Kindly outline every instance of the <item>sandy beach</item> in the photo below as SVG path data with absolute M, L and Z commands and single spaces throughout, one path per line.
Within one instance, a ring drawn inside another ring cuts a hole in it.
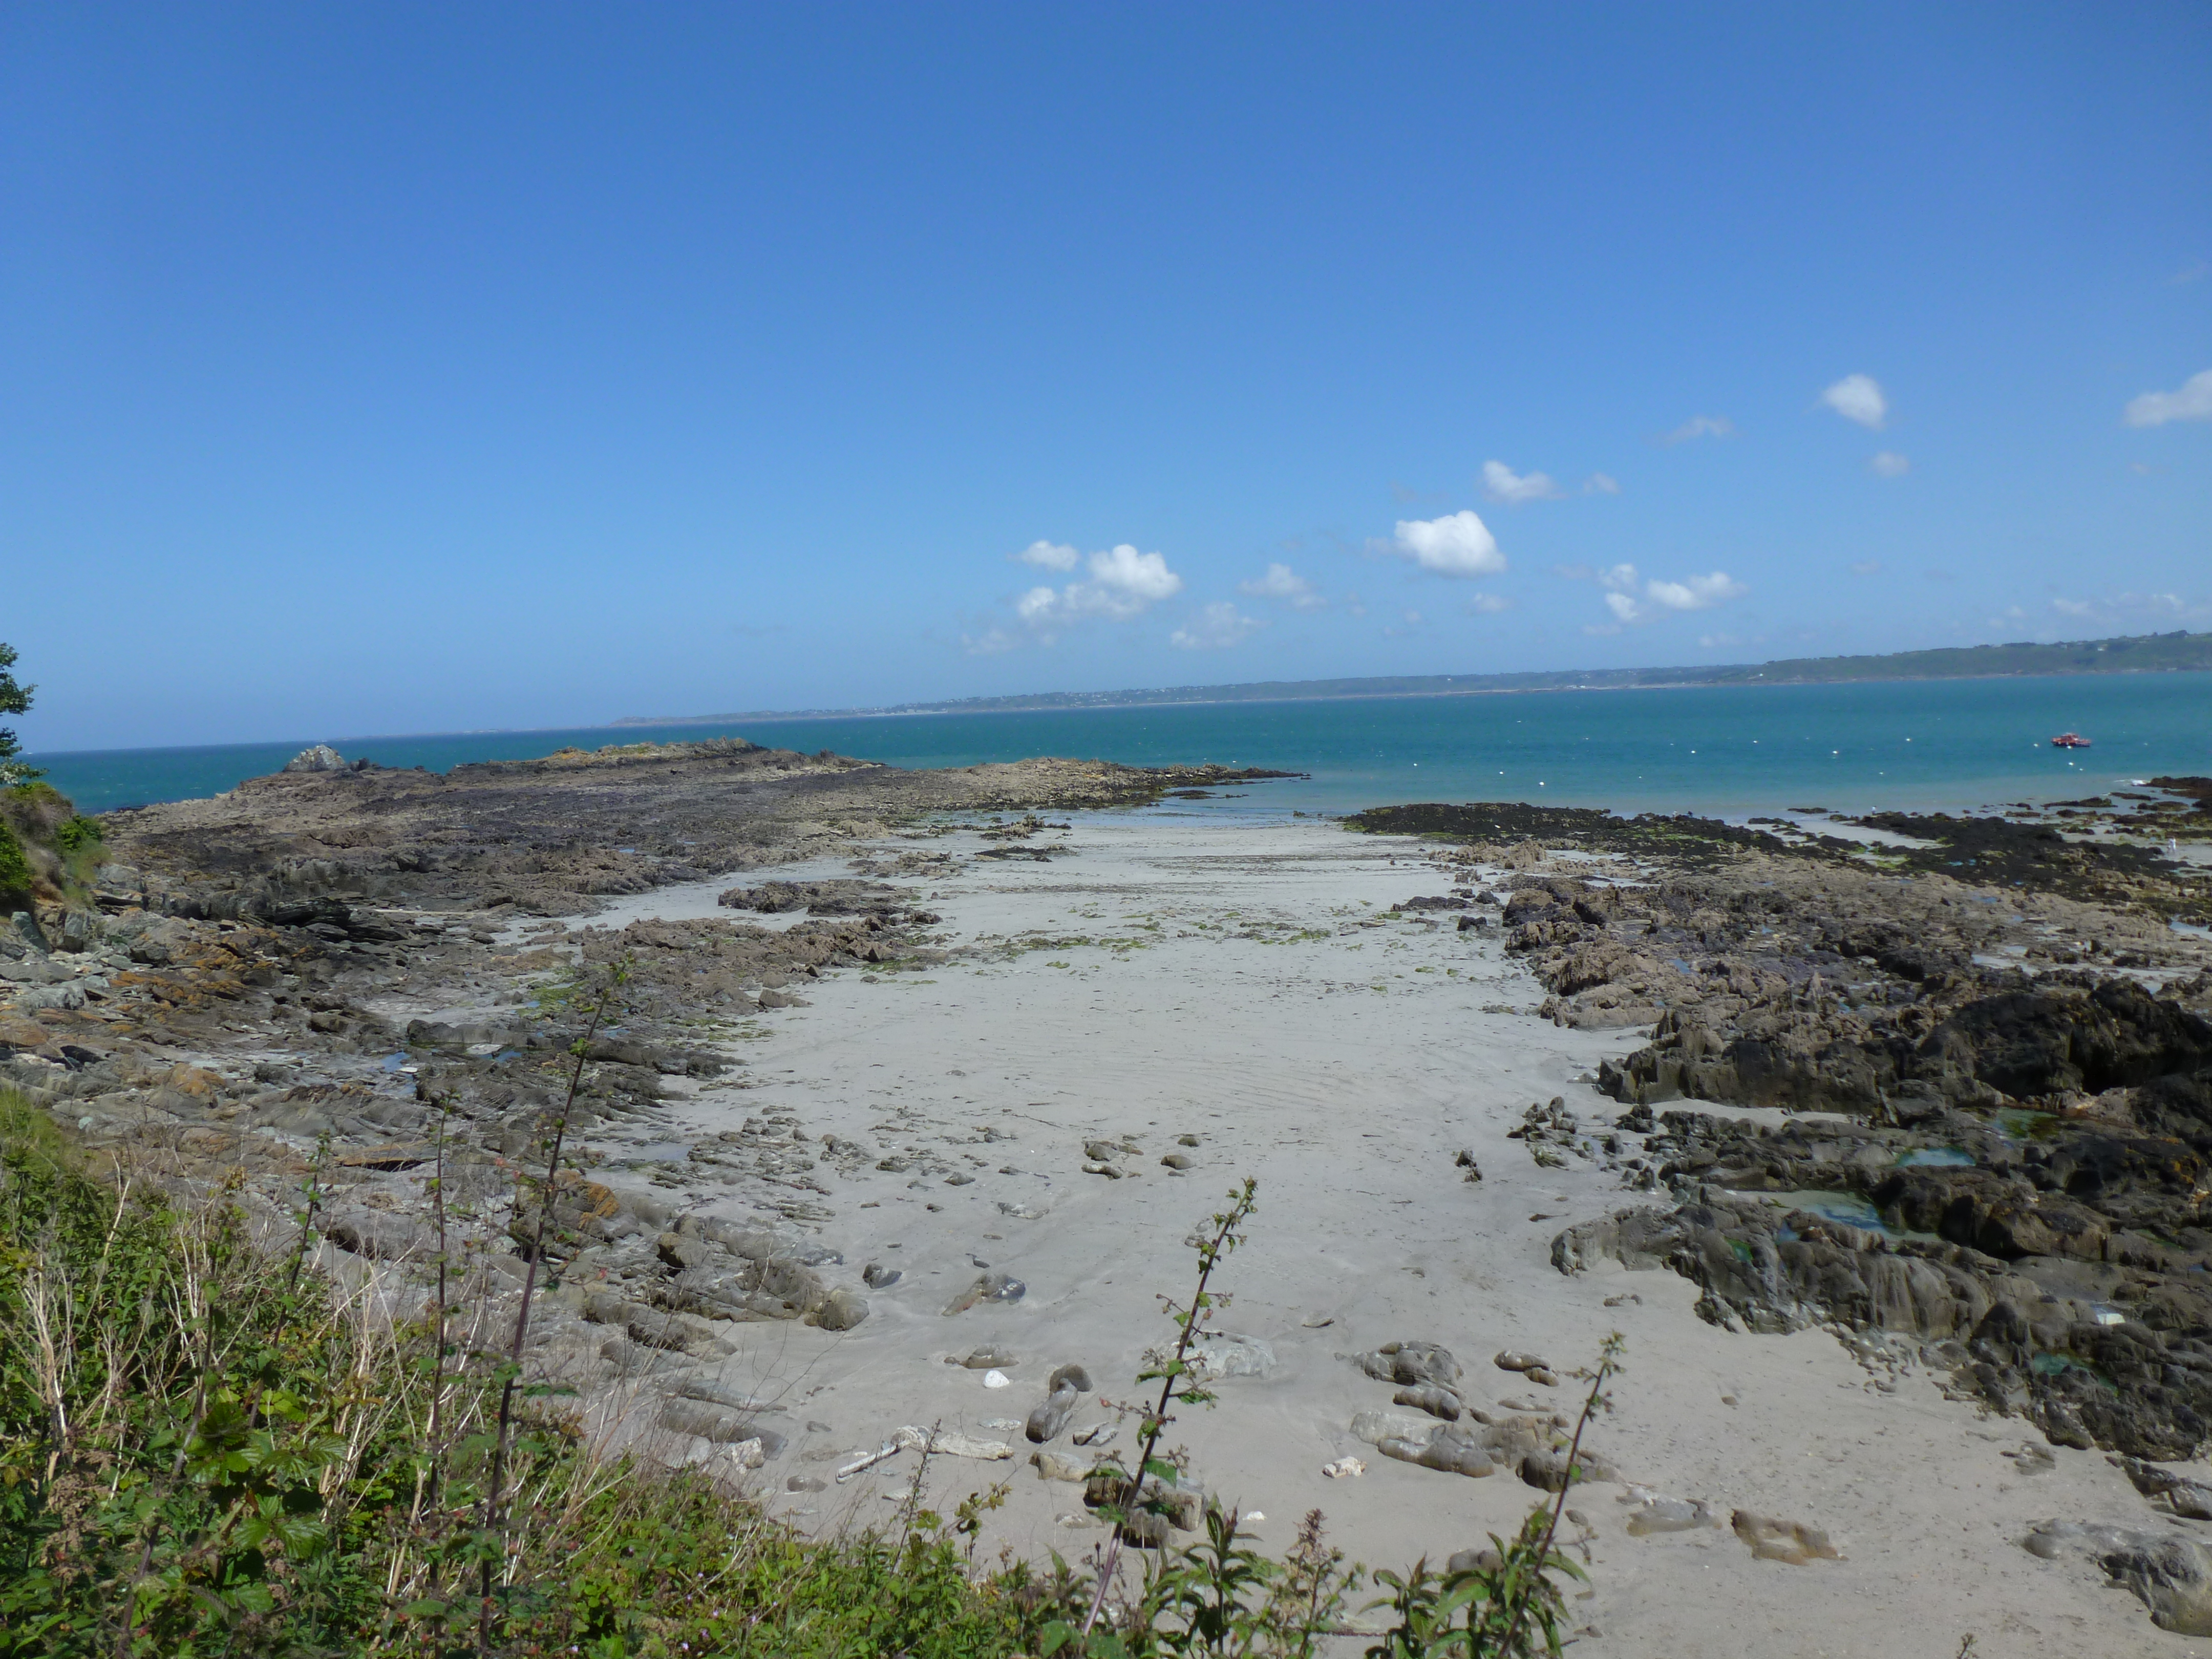
M 759 1474 L 777 1512 L 813 1529 L 869 1524 L 907 1493 L 920 1460 L 911 1450 L 818 1493 L 775 1490 L 831 1472 L 913 1425 L 1010 1445 L 1009 1462 L 933 1458 L 926 1497 L 941 1510 L 1001 1479 L 1012 1487 L 985 1530 L 985 1552 L 1080 1554 L 1103 1539 L 1074 1485 L 1039 1478 L 1020 1426 L 1058 1365 L 1081 1364 L 1097 1384 L 1072 1427 L 1112 1420 L 1096 1399 L 1132 1400 L 1144 1349 L 1172 1335 L 1158 1298 L 1188 1293 L 1188 1233 L 1242 1176 L 1259 1181 L 1259 1212 L 1220 1281 L 1235 1297 L 1222 1326 L 1266 1344 L 1270 1366 L 1219 1382 L 1220 1404 L 1175 1426 L 1207 1490 L 1260 1515 L 1258 1537 L 1279 1548 L 1316 1506 L 1338 1544 L 1371 1565 L 1442 1559 L 1512 1529 L 1537 1495 L 1506 1469 L 1477 1480 L 1382 1458 L 1348 1425 L 1392 1396 L 1346 1357 L 1396 1339 L 1440 1342 L 1459 1358 L 1468 1399 L 1572 1413 L 1577 1386 L 1536 1387 L 1492 1364 L 1501 1350 L 1534 1352 L 1560 1369 L 1590 1364 L 1608 1331 L 1626 1337 L 1627 1368 L 1591 1441 L 1628 1482 L 1729 1512 L 1745 1508 L 1825 1529 L 1842 1556 L 1801 1565 L 1758 1559 L 1725 1526 L 1634 1538 L 1620 1482 L 1577 1486 L 1592 1580 L 1573 1607 L 1586 1651 L 1656 1655 L 1953 1655 L 1970 1632 L 1988 1650 L 2026 1656 L 2212 1651 L 2154 1630 L 2091 1563 L 2035 1559 L 2018 1540 L 2051 1516 L 2142 1523 L 2142 1499 L 2100 1452 L 2051 1448 L 2050 1466 L 2012 1457 L 2041 1436 L 1944 1397 L 1926 1375 L 1869 1370 L 1826 1331 L 1764 1337 L 1722 1332 L 1694 1316 L 1695 1286 L 1668 1272 L 1557 1271 L 1554 1237 L 1629 1200 L 1601 1165 L 1545 1169 L 1508 1133 L 1553 1097 L 1599 1133 L 1620 1113 L 1588 1080 L 1642 1034 L 1566 1030 L 1528 1016 L 1543 989 L 1504 956 L 1497 935 L 1387 913 L 1408 897 L 1448 892 L 1451 878 L 1413 841 L 1354 836 L 1323 822 L 1239 823 L 1150 812 L 1073 815 L 1065 859 L 967 867 L 915 886 L 956 947 L 953 960 L 923 975 L 823 976 L 746 1048 L 743 1088 L 704 1088 L 672 1109 L 659 1142 L 696 1143 L 758 1118 L 862 1151 L 821 1163 L 823 1243 L 902 1274 L 852 1332 L 752 1325 L 720 1379 L 779 1405 L 791 1445 Z M 626 900 L 582 926 L 715 914 L 711 883 Z M 988 1265 L 1027 1285 L 1020 1301 L 942 1311 Z M 621 1185 L 640 1146 L 593 1139 L 600 1179 Z M 1012 1353 L 1002 1389 L 951 1361 L 988 1346 Z M 1121 1179 L 1083 1173 L 1087 1140 L 1122 1142 Z M 842 860 L 778 871 L 792 880 L 845 874 Z M 1323 1465 L 1359 1455 L 1364 1476 L 1329 1480 Z M 699 1188 L 708 1213 L 757 1214 Z M 958 833 L 928 844 L 959 854 L 981 844 Z M 1191 1136 L 1188 1171 L 1161 1166 Z

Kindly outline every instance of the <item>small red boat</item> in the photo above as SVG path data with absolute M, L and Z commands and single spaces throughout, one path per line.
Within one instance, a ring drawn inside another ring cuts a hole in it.
M 2068 732 L 2051 738 L 2052 746 L 2065 749 L 2086 749 L 2092 746 L 2092 740 L 2075 732 Z

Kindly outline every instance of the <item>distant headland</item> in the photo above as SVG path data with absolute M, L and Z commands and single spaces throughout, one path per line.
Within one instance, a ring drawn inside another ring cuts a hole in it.
M 908 715 L 1117 708 L 1151 705 L 1484 694 L 1522 691 L 1671 688 L 1746 684 L 1787 684 L 2021 676 L 2212 670 L 2212 633 L 2173 633 L 2051 643 L 2019 642 L 1878 654 L 1781 659 L 1759 664 L 1479 674 L 1371 677 L 976 697 L 879 707 L 626 717 L 611 723 L 617 726 L 722 724 L 743 720 L 838 715 Z

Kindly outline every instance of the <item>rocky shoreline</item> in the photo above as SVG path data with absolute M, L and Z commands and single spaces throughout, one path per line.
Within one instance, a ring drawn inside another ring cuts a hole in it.
M 1145 770 L 1061 761 L 921 775 L 738 745 L 703 744 L 421 775 L 336 767 L 256 781 L 227 797 L 112 817 L 94 908 L 48 905 L 0 937 L 0 1077 L 150 1177 L 235 1193 L 276 1230 L 311 1202 L 327 1267 L 398 1297 L 440 1249 L 459 1260 L 488 1324 L 504 1317 L 543 1229 L 550 1291 L 531 1323 L 529 1368 L 579 1390 L 608 1438 L 743 1481 L 774 1462 L 786 1502 L 869 1479 L 899 1449 L 1002 1460 L 1007 1443 L 936 1427 L 919 1402 L 880 1455 L 724 1373 L 767 1330 L 876 1334 L 885 1318 L 1006 1322 L 1040 1271 L 981 1231 L 939 1289 L 864 1211 L 907 1205 L 893 1240 L 980 1192 L 985 1226 L 1060 1228 L 1070 1205 L 1013 1104 L 988 1121 L 887 1101 L 822 1122 L 777 1085 L 761 1044 L 837 984 L 927 985 L 949 969 L 990 975 L 1026 955 L 1127 958 L 1161 936 L 1151 909 L 1105 931 L 1093 907 L 1048 932 L 956 933 L 931 903 L 938 884 L 1053 880 L 1085 850 L 1055 814 L 1254 781 L 1221 768 Z M 2198 829 L 2206 793 L 2166 788 L 2178 810 L 2069 808 L 2069 829 L 1981 819 L 1724 824 L 1509 806 L 1388 809 L 1360 817 L 1383 854 L 1442 884 L 1384 915 L 1329 921 L 1333 952 L 1473 938 L 1543 988 L 1516 1018 L 1589 1054 L 1588 1089 L 1531 1106 L 1514 1134 L 1536 1170 L 1613 1184 L 1620 1200 L 1545 1237 L 1561 1274 L 1666 1268 L 1696 1286 L 1698 1316 L 1751 1343 L 1808 1328 L 1834 1331 L 1879 1393 L 1934 1380 L 1962 1412 L 2024 1419 L 2055 1447 L 2106 1450 L 2170 1525 L 2212 1511 L 2202 1455 L 2212 1428 L 2212 1231 L 2202 1216 L 2212 1160 L 2212 1052 L 2203 868 L 2160 849 Z M 1481 1405 L 1450 1355 L 1420 1328 L 1337 1360 L 1399 1388 L 1395 1413 L 1346 1397 L 1324 1474 L 1341 1485 L 1367 1468 L 1345 1442 L 1418 1468 L 1556 1484 L 1558 1416 L 1540 1395 Z M 2090 1549 L 2172 1629 L 2212 1630 L 2212 1553 L 2085 1515 L 2033 1533 L 2032 1554 Z M 1206 1114 L 1188 1108 L 1159 1135 L 1078 1133 L 1082 1181 L 1127 1192 L 1218 1163 Z M 541 1213 L 545 1128 L 566 1093 L 590 998 L 619 965 L 620 1006 L 587 1044 L 564 1164 Z M 1174 934 L 1263 952 L 1324 937 L 1313 918 L 1230 908 Z M 1079 1478 L 1087 1464 L 1043 1443 L 1102 1446 L 1114 1430 L 1070 1383 L 1032 1462 L 1044 1482 Z M 1024 1376 L 1005 1341 L 959 1338 L 948 1355 L 959 1375 Z M 1653 1534 L 1711 1521 L 1703 1503 L 1628 1487 Z M 1228 1375 L 1276 1376 L 1282 1337 L 1235 1336 L 1220 1353 Z M 1055 1355 L 1057 1379 L 1098 1364 L 1097 1347 Z M 1380 960 L 1329 956 L 1370 980 Z
M 2146 1497 L 2171 1515 L 2212 1519 L 2212 1492 L 2200 1474 L 2155 1467 L 2202 1458 L 2212 1434 L 2212 950 L 2204 935 L 2212 872 L 2156 847 L 2206 836 L 2207 780 L 2178 779 L 2116 812 L 2109 798 L 2061 806 L 2087 834 L 2016 822 L 1875 815 L 1851 823 L 1880 834 L 1869 842 L 1530 809 L 1400 809 L 1364 814 L 1363 827 L 1459 842 L 1452 860 L 1512 867 L 1470 907 L 1493 907 L 1508 945 L 1551 993 L 1539 1012 L 1562 1025 L 1650 1027 L 1647 1045 L 1598 1069 L 1597 1087 L 1628 1109 L 1607 1125 L 1534 1115 L 1525 1134 L 1554 1157 L 1595 1159 L 1655 1198 L 1558 1235 L 1553 1264 L 1574 1275 L 1607 1258 L 1632 1269 L 1669 1268 L 1698 1285 L 1699 1316 L 1733 1332 L 1777 1333 L 1825 1326 L 1887 1374 L 1917 1366 L 1940 1375 L 1954 1398 L 2031 1420 L 2052 1444 L 2112 1452 Z M 2212 1553 L 2106 1541 L 2109 1570 L 2137 1588 L 2169 1629 L 2212 1631 Z M 1779 1125 L 1662 1106 L 1674 1101 L 1785 1111 Z
M 621 967 L 619 1012 L 591 1036 L 567 1127 L 574 1165 L 601 1159 L 592 1137 L 651 1127 L 672 1100 L 751 1085 L 730 1053 L 825 972 L 921 970 L 945 960 L 930 914 L 883 882 L 856 878 L 728 888 L 714 917 L 577 929 L 534 918 L 592 912 L 621 897 L 862 848 L 910 824 L 908 849 L 854 861 L 862 871 L 927 876 L 958 864 L 930 846 L 962 822 L 993 845 L 979 856 L 1051 857 L 1065 849 L 1036 811 L 1132 805 L 1285 774 L 1046 760 L 925 773 L 723 741 L 627 746 L 428 774 L 376 769 L 319 749 L 222 797 L 111 814 L 93 908 L 49 900 L 0 930 L 0 1077 L 138 1173 L 205 1190 L 227 1181 L 272 1230 L 288 1223 L 311 1189 L 325 1264 L 344 1275 L 428 1262 L 441 1253 L 430 1183 L 443 1193 L 444 1252 L 470 1272 L 489 1320 L 503 1316 L 541 1231 L 532 1188 L 588 1019 L 579 1002 Z M 793 1320 L 842 1330 L 868 1316 L 859 1275 L 824 1276 L 843 1259 L 806 1231 L 827 1218 L 822 1182 L 859 1152 L 774 1111 L 687 1150 L 681 1180 L 652 1172 L 616 1188 L 565 1170 L 544 1234 L 563 1275 L 531 1330 L 532 1369 L 581 1387 L 732 1351 L 721 1321 Z M 776 1437 L 727 1407 L 688 1400 L 678 1456 Z M 705 1179 L 781 1224 L 741 1229 L 684 1218 L 684 1187 Z

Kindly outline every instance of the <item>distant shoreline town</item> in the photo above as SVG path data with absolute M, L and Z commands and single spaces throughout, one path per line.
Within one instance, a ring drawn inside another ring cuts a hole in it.
M 1822 684 L 2075 674 L 2212 671 L 2212 633 L 2174 633 L 2043 644 L 2023 642 L 1866 655 L 1781 659 L 1761 664 L 1481 674 L 1371 677 L 1080 692 L 1048 692 L 868 707 L 625 717 L 609 722 L 612 727 L 717 725 L 749 720 L 915 715 L 1116 708 L 1146 706 L 1492 694 L 1505 692 Z

